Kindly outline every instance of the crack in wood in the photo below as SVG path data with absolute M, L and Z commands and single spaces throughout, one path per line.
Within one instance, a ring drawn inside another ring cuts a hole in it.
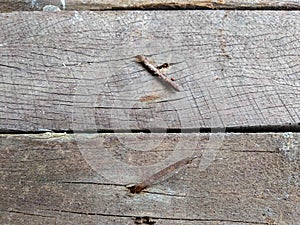
M 181 1 L 178 0 L 174 1 L 167 1 L 163 0 L 151 3 L 144 2 L 138 1 L 129 1 L 127 0 L 113 2 L 96 0 L 88 2 L 75 0 L 68 1 L 68 4 L 62 3 L 63 1 L 55 0 L 37 1 L 38 3 L 35 1 L 21 0 L 10 1 L 12 0 L 2 0 L 1 12 L 21 11 L 25 11 L 42 10 L 44 6 L 49 4 L 54 5 L 58 7 L 63 10 L 91 10 L 95 11 L 110 10 L 131 10 L 136 9 L 141 10 L 170 10 L 203 9 L 213 10 L 218 9 L 228 9 L 259 10 L 268 10 L 272 9 L 281 10 L 296 10 L 300 8 L 299 3 L 291 1 L 286 0 L 276 1 L 255 1 L 243 0 L 239 1 L 221 0 Z
M 268 133 L 273 132 L 271 133 L 292 132 L 300 132 L 300 123 L 289 123 L 291 124 L 275 125 L 269 125 L 249 126 L 227 127 L 210 127 L 201 128 L 203 127 L 195 128 L 168 128 L 164 129 L 160 128 L 142 129 L 108 129 L 88 130 L 81 131 L 73 130 L 52 130 L 48 129 L 36 131 L 9 130 L 5 130 L 1 129 L 0 134 L 32 134 L 55 133 L 60 133 L 63 135 L 67 134 L 80 133 L 84 134 L 95 133 L 191 133 L 189 134 L 196 133 L 255 133 Z
M 6 210 L 0 209 L 0 212 L 4 212 L 11 213 L 21 214 L 31 216 L 35 216 L 49 218 L 56 218 L 53 216 L 44 215 L 35 213 L 30 213 L 22 211 L 14 210 Z
M 257 221 L 237 220 L 210 218 L 204 219 L 206 218 L 195 218 L 175 217 L 157 217 L 153 216 L 150 218 L 154 221 L 155 220 L 161 220 L 180 221 L 192 221 L 211 222 L 227 222 L 238 223 L 253 224 L 268 225 L 268 223 L 264 222 Z M 122 214 L 111 214 L 103 213 L 91 212 L 71 211 L 67 210 L 49 209 L 44 209 L 44 210 L 52 212 L 66 213 L 82 215 L 97 216 L 111 217 L 126 218 L 145 218 L 145 216 L 130 215 Z

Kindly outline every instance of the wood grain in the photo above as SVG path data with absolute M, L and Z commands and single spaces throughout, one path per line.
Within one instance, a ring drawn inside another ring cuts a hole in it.
M 118 11 L 116 12 L 67 12 L 58 14 L 37 12 L 1 14 L 0 23 L 2 30 L 0 37 L 1 48 L 0 55 L 0 105 L 0 129 L 6 131 L 42 131 L 49 130 L 64 131 L 68 130 L 85 131 L 103 130 L 116 132 L 147 129 L 152 131 L 170 129 L 190 129 L 265 126 L 296 124 L 299 128 L 300 115 L 299 48 L 300 13 L 293 11 L 132 11 Z M 146 71 L 134 58 L 137 54 L 144 54 L 159 64 L 166 62 L 173 64 L 167 74 L 176 78 L 176 83 L 184 90 L 177 93 L 158 79 Z M 153 99 L 148 102 L 141 99 Z
M 0 223 L 19 224 L 21 220 L 28 224 L 133 224 L 138 217 L 149 217 L 158 224 L 297 224 L 300 216 L 300 190 L 299 185 L 300 155 L 299 148 L 300 134 L 290 133 L 246 134 L 79 134 L 46 134 L 16 135 L 0 135 L 0 193 Z M 125 185 L 138 182 L 177 159 L 171 157 L 175 154 L 182 159 L 189 155 L 192 148 L 194 155 L 201 156 L 198 160 L 156 183 L 139 194 L 131 194 Z M 108 167 L 98 170 L 91 158 L 86 158 L 86 151 L 90 151 L 97 161 L 109 151 L 112 157 L 106 157 Z
M 30 0 L 32 1 L 24 0 L 0 0 L 1 12 L 29 10 L 42 10 L 45 5 L 54 5 L 63 10 L 100 10 L 123 9 L 199 9 L 207 8 L 210 9 L 290 9 L 300 9 L 300 0 L 281 0 L 277 1 L 267 0 L 238 0 L 240 1 L 232 0 L 150 0 L 92 0 L 70 0 L 66 1 L 60 0 Z

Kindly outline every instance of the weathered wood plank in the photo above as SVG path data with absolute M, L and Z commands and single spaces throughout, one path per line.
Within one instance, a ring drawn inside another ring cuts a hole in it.
M 148 216 L 159 224 L 297 224 L 300 216 L 300 176 L 300 155 L 299 148 L 300 134 L 286 133 L 251 134 L 82 134 L 54 134 L 46 133 L 37 135 L 0 135 L 0 173 L 2 181 L 0 183 L 0 223 L 18 224 L 18 221 L 32 221 L 28 224 L 64 224 L 134 224 L 134 218 Z M 125 185 L 141 181 L 169 164 L 192 154 L 200 156 L 190 164 L 163 178 L 140 194 L 131 195 Z M 87 156 L 89 151 L 93 157 Z
M 24 0 L 0 0 L 1 12 L 28 10 L 42 10 L 45 5 L 53 5 L 58 7 L 62 10 L 99 10 L 122 9 L 186 9 L 206 8 L 213 9 L 300 9 L 300 0 L 281 0 L 277 1 L 267 0 L 238 0 L 240 1 L 232 0 L 164 0 L 92 0 L 88 1 L 84 0 L 31 0 L 32 1 Z
M 251 126 L 273 126 L 285 124 L 298 124 L 300 119 L 299 47 L 300 13 L 293 11 L 284 12 L 280 11 L 244 11 L 240 12 L 220 11 L 120 11 L 116 12 L 72 12 L 56 14 L 38 12 L 2 14 L 0 20 L 2 31 L 0 35 L 0 104 L 0 130 L 36 131 L 45 129 L 56 130 L 73 130 L 166 129 L 205 128 Z M 135 59 L 136 54 L 146 54 L 158 63 L 170 62 L 174 64 L 170 69 L 168 74 L 176 78 L 177 83 L 184 91 L 176 92 L 155 77 L 151 76 Z

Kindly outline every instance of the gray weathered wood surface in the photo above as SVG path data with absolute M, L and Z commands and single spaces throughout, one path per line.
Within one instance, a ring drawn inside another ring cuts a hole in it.
M 223 127 L 273 126 L 299 123 L 300 118 L 299 48 L 300 12 L 293 11 L 118 11 L 116 12 L 80 12 L 48 13 L 39 12 L 0 14 L 0 26 L 2 30 L 0 37 L 0 100 L 0 129 L 6 131 L 82 130 L 157 129 L 208 128 Z M 176 78 L 176 83 L 182 87 L 183 91 L 177 93 L 155 77 L 151 76 L 134 58 L 138 54 L 146 54 L 158 63 L 170 62 L 174 64 L 167 74 Z
M 148 216 L 158 224 L 297 224 L 300 217 L 300 180 L 299 173 L 300 167 L 299 134 L 287 133 L 245 134 L 162 134 L 123 134 L 46 134 L 0 135 L 0 194 L 0 224 L 18 224 L 25 219 L 24 224 L 134 224 L 134 218 Z M 181 158 L 188 156 L 192 148 L 194 155 L 202 156 L 170 176 L 160 180 L 142 193 L 134 195 L 129 193 L 125 185 L 143 180 L 147 175 L 155 172 L 170 163 L 168 159 L 174 154 Z M 93 159 L 108 164 L 101 170 L 95 166 Z M 85 157 L 87 151 L 93 153 L 93 158 Z M 112 157 L 103 156 L 104 152 L 108 152 Z M 143 152 L 139 147 L 144 145 Z M 183 147 L 176 149 L 176 145 Z
M 99 10 L 122 9 L 160 9 L 164 8 L 171 9 L 193 9 L 197 8 L 220 9 L 300 9 L 300 0 L 281 0 L 277 1 L 271 0 L 200 0 L 127 0 L 88 0 L 90 1 L 82 0 L 8 0 L 1 0 L 0 3 L 1 8 L 0 9 L 3 12 L 27 10 L 42 10 L 45 5 L 54 5 L 58 7 L 62 10 Z
M 181 134 L 165 134 L 167 128 L 197 132 L 203 128 L 216 128 L 220 131 L 225 131 L 224 127 L 247 128 L 252 127 L 269 129 L 291 124 L 299 130 L 300 113 L 299 50 L 300 11 L 180 11 L 121 11 L 91 12 L 64 12 L 58 13 L 38 12 L 0 13 L 0 132 L 9 134 L 0 134 L 0 224 L 180 224 L 221 224 L 225 225 L 238 224 L 298 224 L 300 216 L 300 154 L 299 147 L 300 135 L 296 133 L 278 133 L 238 134 L 227 133 L 201 134 L 197 133 Z M 128 1 L 38 0 L 34 1 L 16 0 L 0 0 L 1 12 L 17 10 L 40 10 L 49 3 L 65 10 L 141 9 L 182 8 L 251 9 L 299 9 L 300 0 L 288 1 L 247 0 L 239 1 L 150 1 Z M 145 54 L 160 64 L 167 62 L 174 63 L 167 74 L 174 77 L 183 90 L 176 92 L 148 73 L 134 58 L 138 54 Z M 165 176 L 139 194 L 130 194 L 127 185 L 141 182 L 175 162 L 194 155 L 199 156 L 190 163 Z M 61 131 L 72 130 L 75 134 L 55 133 L 32 134 L 32 132 L 49 130 Z M 155 133 L 148 134 L 130 133 L 131 129 L 142 131 L 148 129 Z M 116 134 L 95 134 L 96 130 L 120 132 Z M 145 222 L 141 223 L 140 217 L 145 217 Z

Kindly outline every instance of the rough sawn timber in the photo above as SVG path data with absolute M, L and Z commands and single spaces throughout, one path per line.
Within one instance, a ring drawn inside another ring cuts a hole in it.
M 300 134 L 290 133 L 240 134 L 72 134 L 57 134 L 46 133 L 26 135 L 0 135 L 0 194 L 0 223 L 13 225 L 25 220 L 24 224 L 132 224 L 140 217 L 149 217 L 158 224 L 297 224 L 300 217 L 300 189 L 299 185 L 300 155 L 299 148 Z M 200 156 L 194 162 L 163 178 L 140 194 L 130 194 L 125 185 L 138 182 L 177 160 L 182 159 L 192 154 Z M 92 153 L 93 157 L 88 157 L 87 152 Z
M 45 5 L 53 5 L 58 7 L 62 10 L 100 10 L 123 9 L 197 9 L 201 8 L 216 9 L 300 9 L 300 0 L 281 0 L 277 1 L 271 0 L 238 0 L 240 1 L 232 0 L 150 0 L 152 1 L 146 0 L 88 0 L 90 1 L 82 0 L 30 0 L 0 0 L 0 10 L 3 12 L 27 10 L 42 10 Z
M 300 115 L 299 48 L 300 12 L 290 11 L 163 11 L 126 11 L 108 12 L 82 12 L 48 13 L 37 12 L 1 14 L 0 23 L 2 30 L 0 34 L 0 104 L 0 129 L 7 131 L 82 130 L 93 130 L 168 129 L 186 129 L 264 126 L 273 126 L 299 123 Z M 177 84 L 182 88 L 182 92 L 177 92 L 146 71 L 135 59 L 136 54 L 145 54 L 160 64 L 166 62 L 174 63 L 167 74 L 176 78 Z

